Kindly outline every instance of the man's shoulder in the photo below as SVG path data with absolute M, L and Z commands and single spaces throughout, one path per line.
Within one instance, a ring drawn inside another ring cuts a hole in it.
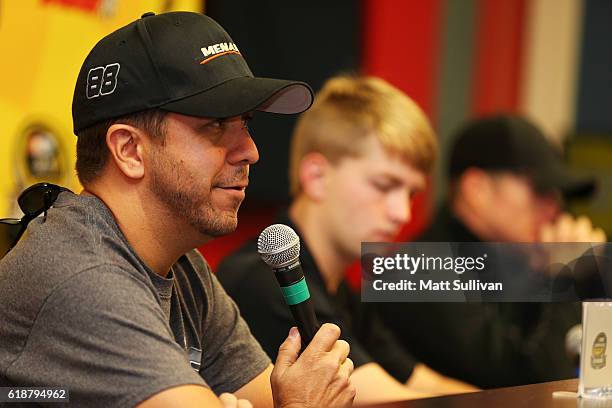
M 82 198 L 71 193 L 63 193 L 58 197 L 57 206 L 49 210 L 47 215 L 32 221 L 28 227 L 26 236 L 0 261 L 0 308 L 11 304 L 33 319 L 35 314 L 49 298 L 69 298 L 75 293 L 85 294 L 85 300 L 91 300 L 92 296 L 100 294 L 108 299 L 117 286 L 133 284 L 148 294 L 152 288 L 144 270 L 137 268 L 138 263 L 118 234 L 118 227 L 114 225 L 112 215 L 98 199 L 88 197 Z
M 7 262 L 0 267 L 0 274 L 2 278 L 0 285 L 1 304 L 8 304 L 19 305 L 21 309 L 34 311 L 46 303 L 52 298 L 81 298 L 85 301 L 92 301 L 96 298 L 107 299 L 115 296 L 117 291 L 124 291 L 128 289 L 132 292 L 136 289 L 148 295 L 153 295 L 154 289 L 145 277 L 118 264 L 112 263 L 99 263 L 95 265 L 86 265 L 76 266 L 72 269 L 64 268 L 44 268 L 40 262 L 35 265 L 43 269 L 41 273 L 36 273 L 31 269 L 20 268 L 18 263 Z
M 30 264 L 36 265 L 31 269 L 37 269 L 40 263 L 50 270 L 65 267 L 72 271 L 86 269 L 98 263 L 107 263 L 111 260 L 118 261 L 111 256 L 126 250 L 127 243 L 122 236 L 110 212 L 101 201 L 94 198 L 77 196 L 71 193 L 62 193 L 58 198 L 56 206 L 50 209 L 45 217 L 40 217 L 32 221 L 27 228 L 26 235 L 6 257 L 7 263 L 20 264 L 19 259 L 26 259 L 25 263 L 18 266 L 25 267 Z
M 117 305 L 117 299 L 126 298 L 133 303 L 145 296 L 146 302 L 155 301 L 155 290 L 151 283 L 143 276 L 118 264 L 110 263 L 103 263 L 79 270 L 65 277 L 63 281 L 58 282 L 51 290 L 54 298 L 79 297 L 83 304 L 101 302 Z
M 430 225 L 413 241 L 430 242 L 476 242 L 480 240 L 476 236 L 463 222 L 454 212 L 451 208 L 450 204 L 445 203 L 438 208 Z
M 144 270 L 137 268 L 135 263 L 119 253 L 113 253 L 109 250 L 103 251 L 95 245 L 87 242 L 78 242 L 74 241 L 72 248 L 66 245 L 43 244 L 39 245 L 35 242 L 26 242 L 20 247 L 16 247 L 0 261 L 0 275 L 3 279 L 0 285 L 0 293 L 10 290 L 16 292 L 21 290 L 27 293 L 33 294 L 32 287 L 37 287 L 43 292 L 50 292 L 53 288 L 65 285 L 72 285 L 70 281 L 85 283 L 86 281 L 77 278 L 82 274 L 99 276 L 104 275 L 113 278 L 119 278 L 123 277 L 146 285 L 149 280 Z M 106 287 L 98 286 L 97 291 L 103 291 Z

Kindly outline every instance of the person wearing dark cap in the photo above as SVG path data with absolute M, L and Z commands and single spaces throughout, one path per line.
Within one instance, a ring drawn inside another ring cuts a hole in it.
M 522 117 L 509 115 L 497 115 L 474 120 L 460 130 L 451 149 L 449 168 L 450 184 L 447 203 L 439 209 L 432 223 L 416 241 L 449 242 L 491 241 L 496 242 L 605 242 L 606 238 L 602 230 L 594 228 L 586 217 L 575 218 L 562 211 L 563 198 L 588 197 L 595 189 L 595 179 L 573 175 L 554 147 L 537 127 Z M 566 355 L 564 345 L 567 331 L 580 321 L 580 308 L 577 304 L 489 303 L 477 304 L 412 303 L 408 304 L 380 304 L 381 315 L 386 318 L 386 323 L 412 352 L 435 369 L 485 388 L 508 386 L 576 377 L 574 362 Z
M 215 21 L 199 13 L 178 12 L 155 15 L 151 13 L 103 38 L 87 56 L 78 76 L 73 101 L 73 119 L 77 142 L 77 172 L 85 191 L 78 195 L 63 191 L 45 217 L 31 223 L 26 237 L 0 261 L 0 387 L 66 387 L 72 404 L 96 407 L 141 407 L 249 406 L 248 399 L 256 406 L 348 406 L 356 393 L 349 379 L 353 367 L 347 343 L 338 339 L 341 331 L 334 325 L 323 325 L 307 348 L 300 353 L 300 335 L 294 327 L 282 344 L 274 368 L 246 325 L 237 308 L 218 283 L 204 259 L 194 249 L 210 239 L 233 231 L 248 182 L 249 166 L 258 160 L 258 152 L 246 126 L 253 111 L 300 113 L 312 104 L 312 91 L 305 83 L 254 77 L 235 43 Z
M 598 242 L 606 240 L 603 231 L 593 228 L 586 217 L 575 219 L 562 212 L 562 200 L 589 196 L 595 189 L 595 180 L 590 177 L 580 177 L 572 173 L 563 161 L 561 156 L 536 126 L 521 117 L 500 115 L 476 120 L 460 131 L 451 152 L 449 171 L 450 186 L 449 197 L 450 211 L 444 211 L 445 214 L 452 214 L 479 240 L 488 241 L 535 242 L 577 241 Z M 449 236 L 440 217 L 423 237 L 437 241 L 436 228 L 442 228 L 440 239 Z

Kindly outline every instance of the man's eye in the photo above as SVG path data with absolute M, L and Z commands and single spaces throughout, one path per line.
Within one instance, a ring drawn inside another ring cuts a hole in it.
M 248 130 L 249 129 L 249 125 L 251 121 L 254 118 L 251 116 L 246 116 L 242 117 L 242 126 L 243 128 Z
M 393 187 L 392 185 L 386 183 L 374 182 L 373 184 L 375 188 L 379 191 L 383 193 L 389 192 Z
M 222 129 L 223 125 L 223 119 L 213 119 L 203 124 L 200 129 L 203 131 L 214 131 Z
M 224 121 L 221 119 L 216 119 L 209 123 L 209 125 L 210 127 L 215 129 L 220 128 L 222 128 L 224 124 Z
M 205 133 L 215 134 L 220 133 L 224 130 L 225 124 L 225 123 L 224 119 L 215 119 L 206 123 L 201 127 L 201 131 Z

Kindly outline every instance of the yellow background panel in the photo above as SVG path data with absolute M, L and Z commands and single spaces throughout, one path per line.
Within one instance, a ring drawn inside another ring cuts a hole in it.
M 158 13 L 177 10 L 202 11 L 203 4 L 201 0 L 164 1 L 160 0 L 54 0 L 13 0 L 0 2 L 0 217 L 21 216 L 16 207 L 16 196 L 29 185 L 39 181 L 52 181 L 76 190 L 80 188 L 74 172 L 76 137 L 72 133 L 71 104 L 75 81 L 82 62 L 95 43 L 108 33 L 136 19 L 149 10 Z M 28 174 L 24 149 L 25 144 L 24 131 L 37 123 L 56 135 L 60 150 L 59 160 L 64 172 L 57 180 L 40 180 Z M 92 7 L 78 6 L 90 3 Z

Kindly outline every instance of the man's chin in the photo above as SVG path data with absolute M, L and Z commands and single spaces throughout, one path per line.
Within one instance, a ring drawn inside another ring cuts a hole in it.
M 224 236 L 234 232 L 237 228 L 237 224 L 236 226 L 228 227 L 223 229 L 211 230 L 208 235 L 213 238 L 216 238 Z
M 201 233 L 207 236 L 215 238 L 223 236 L 229 234 L 233 232 L 237 229 L 238 221 L 237 215 L 228 215 L 225 214 L 217 216 L 215 220 L 207 220 L 206 225 L 204 225 L 199 229 Z

